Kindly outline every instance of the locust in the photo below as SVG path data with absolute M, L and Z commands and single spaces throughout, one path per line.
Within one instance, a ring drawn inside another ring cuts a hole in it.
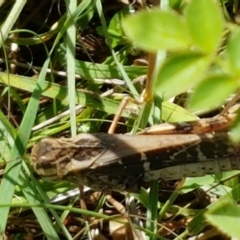
M 63 181 L 67 181 L 72 182 L 78 185 L 85 185 L 97 190 L 111 190 L 135 192 L 139 190 L 141 186 L 150 181 L 162 179 L 169 180 L 176 180 L 185 177 L 193 177 L 233 170 L 240 170 L 240 144 L 234 144 L 231 140 L 228 132 L 221 129 L 229 125 L 235 116 L 230 115 L 206 119 L 202 119 L 196 122 L 190 123 L 164 124 L 147 129 L 137 135 L 115 134 L 98 133 L 92 134 L 82 133 L 73 138 L 44 138 L 32 148 L 31 157 L 31 162 L 36 173 L 46 180 L 54 182 Z M 173 129 L 178 132 L 173 135 Z M 152 135 L 153 131 L 158 134 Z M 156 129 L 161 129 L 158 133 Z

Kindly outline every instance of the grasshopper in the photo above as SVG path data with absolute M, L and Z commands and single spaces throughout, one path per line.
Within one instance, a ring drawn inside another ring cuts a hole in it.
M 235 117 L 234 113 L 223 116 L 219 116 L 207 119 L 202 119 L 197 122 L 180 124 L 164 124 L 147 129 L 137 135 L 106 134 L 102 133 L 90 134 L 82 133 L 73 138 L 46 138 L 42 140 L 33 147 L 31 155 L 31 162 L 36 172 L 43 178 L 49 181 L 57 181 L 66 180 L 81 185 L 85 185 L 97 190 L 101 190 L 108 189 L 122 191 L 129 191 L 133 192 L 138 191 L 141 185 L 152 180 L 164 179 L 169 180 L 179 179 L 185 177 L 191 177 L 202 176 L 208 174 L 214 174 L 219 172 L 240 169 L 240 145 L 231 142 L 228 132 L 224 132 L 221 128 L 226 128 Z M 159 132 L 155 130 L 160 128 Z M 153 132 L 158 134 L 152 135 Z

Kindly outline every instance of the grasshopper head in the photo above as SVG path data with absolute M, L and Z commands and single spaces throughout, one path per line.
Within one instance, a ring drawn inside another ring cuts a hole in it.
M 46 138 L 37 143 L 32 149 L 31 156 L 31 163 L 36 173 L 45 179 L 45 180 L 53 182 L 61 180 L 63 176 L 67 174 L 69 169 L 68 165 L 71 164 L 71 145 L 68 141 L 61 139 Z

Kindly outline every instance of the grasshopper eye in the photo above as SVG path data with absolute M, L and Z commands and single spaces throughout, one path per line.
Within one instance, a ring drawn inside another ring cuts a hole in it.
M 46 169 L 53 166 L 54 164 L 55 163 L 48 160 L 46 156 L 41 156 L 37 159 L 36 168 L 42 168 Z

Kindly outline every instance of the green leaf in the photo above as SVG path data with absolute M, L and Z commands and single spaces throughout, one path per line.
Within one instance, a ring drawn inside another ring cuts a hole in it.
M 162 104 L 162 111 L 161 116 L 162 120 L 169 122 L 177 122 L 194 121 L 198 121 L 199 119 L 198 117 L 190 112 L 184 108 L 174 103 L 168 101 L 164 101 Z
M 203 186 L 211 184 L 215 182 L 215 178 L 211 175 L 205 175 L 207 176 L 195 177 L 191 177 L 187 178 L 183 185 L 181 189 L 181 193 L 185 193 L 184 194 L 192 191 Z
M 231 189 L 239 184 L 238 180 L 236 185 L 235 183 L 235 179 L 232 187 L 228 186 L 226 186 L 226 182 L 231 181 L 237 177 L 237 179 L 240 172 L 240 171 L 234 170 L 233 171 L 225 172 L 220 173 L 212 175 L 208 175 L 199 177 L 189 177 L 185 180 L 184 184 L 181 189 L 181 193 L 187 193 L 193 191 L 193 190 L 201 187 L 204 191 L 208 192 L 208 191 L 218 196 L 222 196 L 227 194 L 226 193 L 230 191 Z
M 238 227 L 240 223 L 240 208 L 232 201 L 226 200 L 224 201 L 218 201 L 215 206 L 208 210 L 205 214 L 205 216 L 210 223 L 215 226 L 222 232 L 233 238 L 235 238 L 240 239 L 240 232 Z
M 229 60 L 230 65 L 232 72 L 236 73 L 239 77 L 240 73 L 240 43 L 240 31 L 238 28 L 237 31 L 233 32 L 230 37 L 227 47 L 227 52 Z
M 195 44 L 199 47 L 204 51 L 208 53 L 215 51 L 217 47 L 220 42 L 223 32 L 223 18 L 220 9 L 215 1 L 211 0 L 202 0 L 200 1 L 192 1 L 189 5 L 186 10 L 186 19 L 189 30 L 190 35 Z
M 157 74 L 157 80 L 154 84 L 153 88 L 156 94 L 165 100 L 184 92 L 194 87 L 198 84 L 201 79 L 202 74 L 206 71 L 209 64 L 209 58 L 200 54 L 194 53 L 184 53 L 182 54 L 176 55 L 170 58 L 164 63 L 162 67 Z
M 240 139 L 240 133 L 239 135 L 240 129 L 240 113 L 238 110 L 237 115 L 237 116 L 233 125 L 231 128 L 230 132 L 229 133 L 232 141 L 238 143 L 239 143 Z
M 123 42 L 123 32 L 120 24 L 123 18 L 129 11 L 128 7 L 124 7 L 121 11 L 118 11 L 112 18 L 110 22 L 108 27 L 108 31 L 110 35 L 112 42 L 111 40 L 111 44 L 112 48 L 116 47 L 118 44 Z
M 218 201 L 212 203 L 198 213 L 187 226 L 188 231 L 191 235 L 195 235 L 202 231 L 202 229 L 206 227 L 207 226 L 207 222 L 205 220 L 205 214 L 208 210 L 213 209 L 217 206 L 222 202 L 227 201 L 230 203 L 233 201 L 234 201 L 238 202 L 240 198 L 240 184 L 237 185 L 237 186 L 233 188 L 230 192 L 226 192 L 226 194 L 218 199 Z M 234 224 L 236 225 L 232 225 L 233 227 L 236 226 L 237 223 Z
M 173 12 L 169 11 L 161 11 L 157 9 L 150 11 L 143 11 L 133 16 L 130 16 L 123 20 L 122 25 L 126 35 L 131 40 L 139 47 L 152 52 L 156 51 L 160 49 L 173 50 L 185 48 L 189 45 L 189 38 L 187 28 L 184 21 L 182 17 Z
M 195 90 L 194 94 L 191 97 L 189 101 L 189 108 L 188 106 L 189 111 L 203 110 L 204 109 L 210 110 L 215 108 L 221 105 L 226 99 L 231 94 L 238 88 L 238 84 L 236 80 L 236 79 L 231 76 L 224 74 L 220 75 L 216 75 L 207 77 L 204 81 L 201 82 Z

